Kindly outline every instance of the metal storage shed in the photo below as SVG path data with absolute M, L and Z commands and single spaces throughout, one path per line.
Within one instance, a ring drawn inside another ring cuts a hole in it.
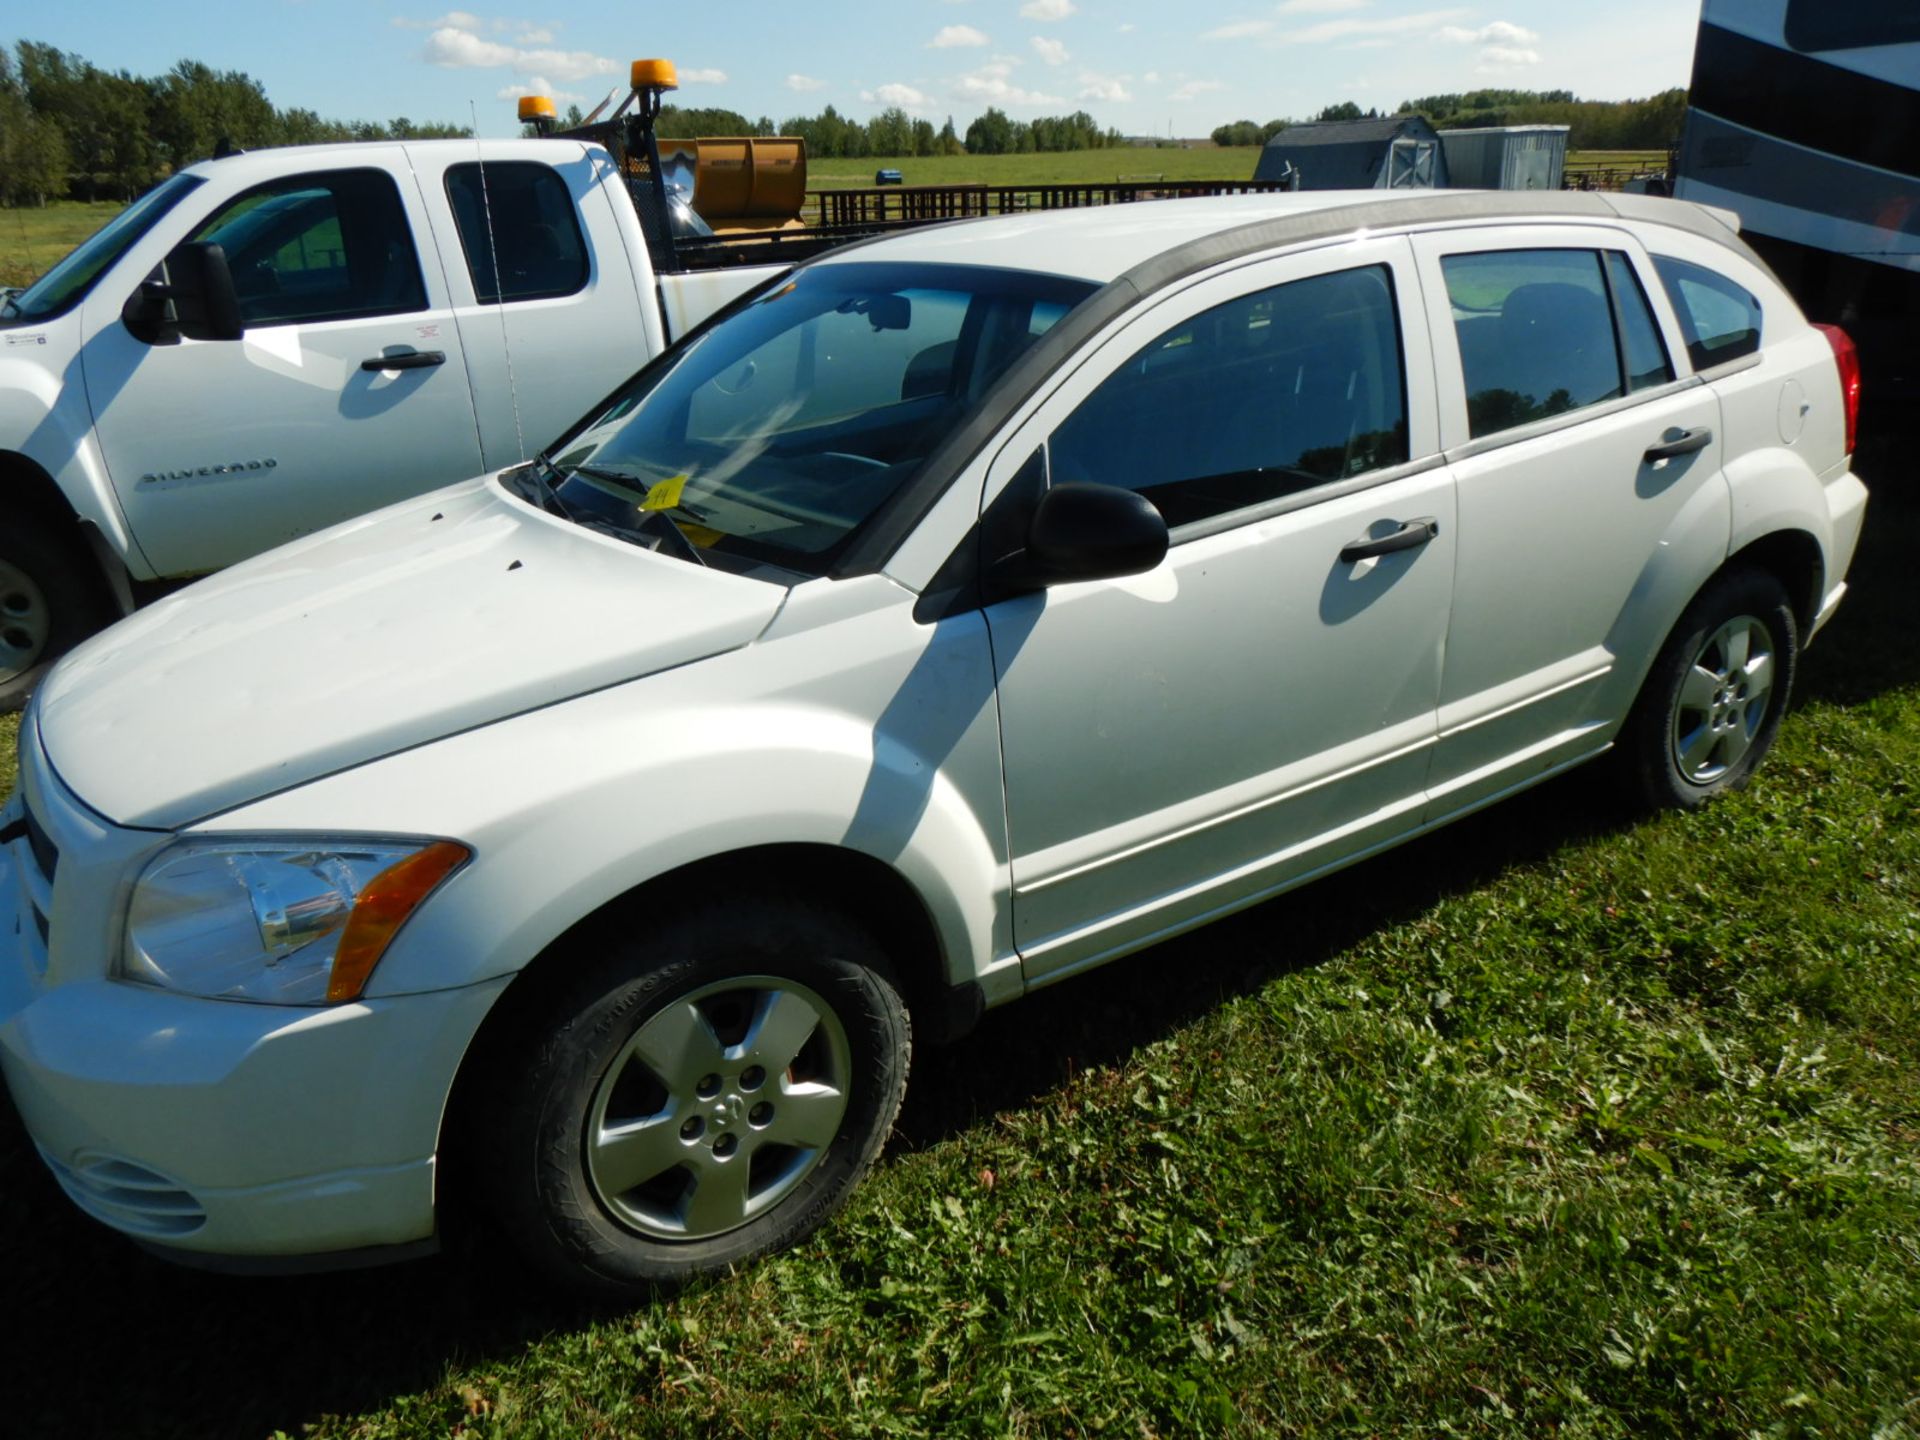
M 1277 133 L 1264 147 L 1253 178 L 1257 180 L 1286 180 L 1291 172 L 1299 176 L 1297 188 L 1307 190 L 1363 188 L 1431 188 L 1449 185 L 1446 157 L 1434 129 L 1419 115 L 1399 115 L 1385 118 L 1292 125 Z
M 1441 131 L 1440 137 L 1452 185 L 1463 187 L 1512 190 L 1560 189 L 1562 182 L 1569 125 L 1518 125 Z

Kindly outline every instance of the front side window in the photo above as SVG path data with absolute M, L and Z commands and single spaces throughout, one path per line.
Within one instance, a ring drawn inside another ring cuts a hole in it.
M 1676 312 L 1695 371 L 1702 370 L 1755 353 L 1760 347 L 1762 316 L 1758 299 L 1743 287 L 1717 272 L 1686 261 L 1658 255 L 1653 257 L 1656 270 Z
M 535 161 L 453 165 L 446 174 L 446 185 L 476 296 L 481 305 L 575 294 L 585 286 L 589 272 L 588 255 L 566 184 L 553 168 Z
M 127 207 L 23 291 L 0 304 L 0 327 L 51 319 L 67 311 L 84 298 L 102 274 L 188 194 L 205 182 L 197 176 L 178 173 Z
M 1179 324 L 1130 356 L 1055 432 L 1049 446 L 1052 482 L 1085 481 L 1125 487 L 1147 495 L 1173 527 L 1287 497 L 1323 484 L 1403 462 L 1409 458 L 1401 344 L 1390 271 L 1381 265 L 1300 280 L 1233 299 Z
M 426 308 L 425 291 L 412 238 L 396 185 L 383 170 L 345 170 L 310 174 L 272 182 L 245 193 L 223 209 L 191 238 L 220 243 L 228 256 L 244 323 L 250 327 L 409 312 Z
M 769 563 L 802 573 L 824 573 L 867 518 L 908 481 L 1025 350 L 1095 287 L 1084 280 L 974 266 L 839 262 L 801 268 L 784 284 L 737 309 L 639 377 L 553 455 L 558 506 L 576 522 L 655 547 L 663 523 L 710 563 Z

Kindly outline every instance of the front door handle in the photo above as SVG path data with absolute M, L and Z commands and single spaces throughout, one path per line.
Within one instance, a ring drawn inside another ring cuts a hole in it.
M 360 370 L 372 372 L 423 368 L 441 365 L 447 360 L 443 351 L 411 351 L 365 359 L 360 364 Z
M 1643 458 L 1646 463 L 1653 464 L 1697 451 L 1711 443 L 1713 436 L 1710 427 L 1697 427 L 1682 431 L 1678 436 L 1658 442 L 1645 450 Z
M 1340 551 L 1339 560 L 1347 564 L 1424 545 L 1438 534 L 1438 522 L 1436 517 L 1422 517 L 1404 523 L 1394 532 L 1375 538 L 1362 538 L 1349 543 Z

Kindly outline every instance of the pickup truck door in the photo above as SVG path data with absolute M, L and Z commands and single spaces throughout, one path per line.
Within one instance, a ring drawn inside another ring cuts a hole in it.
M 178 575 L 214 569 L 329 524 L 480 471 L 480 450 L 460 339 L 419 191 L 401 147 L 368 145 L 310 171 L 273 178 L 206 203 L 187 238 L 219 241 L 228 253 L 247 331 L 242 341 L 148 344 L 130 334 L 119 315 L 129 287 L 102 285 L 85 304 L 82 363 L 98 441 L 132 533 L 159 574 Z
M 602 150 L 568 142 L 543 141 L 450 153 L 444 145 L 414 148 L 415 168 L 435 217 L 435 232 L 461 330 L 478 416 L 485 469 L 501 468 L 537 453 L 664 347 L 657 300 L 640 288 L 614 207 L 624 205 L 637 242 L 638 229 L 611 158 Z

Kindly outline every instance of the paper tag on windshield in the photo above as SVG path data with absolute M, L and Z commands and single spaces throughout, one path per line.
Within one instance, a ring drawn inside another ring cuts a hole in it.
M 659 482 L 650 487 L 639 507 L 642 511 L 659 511 L 670 510 L 680 505 L 683 492 L 689 477 L 684 473 Z

